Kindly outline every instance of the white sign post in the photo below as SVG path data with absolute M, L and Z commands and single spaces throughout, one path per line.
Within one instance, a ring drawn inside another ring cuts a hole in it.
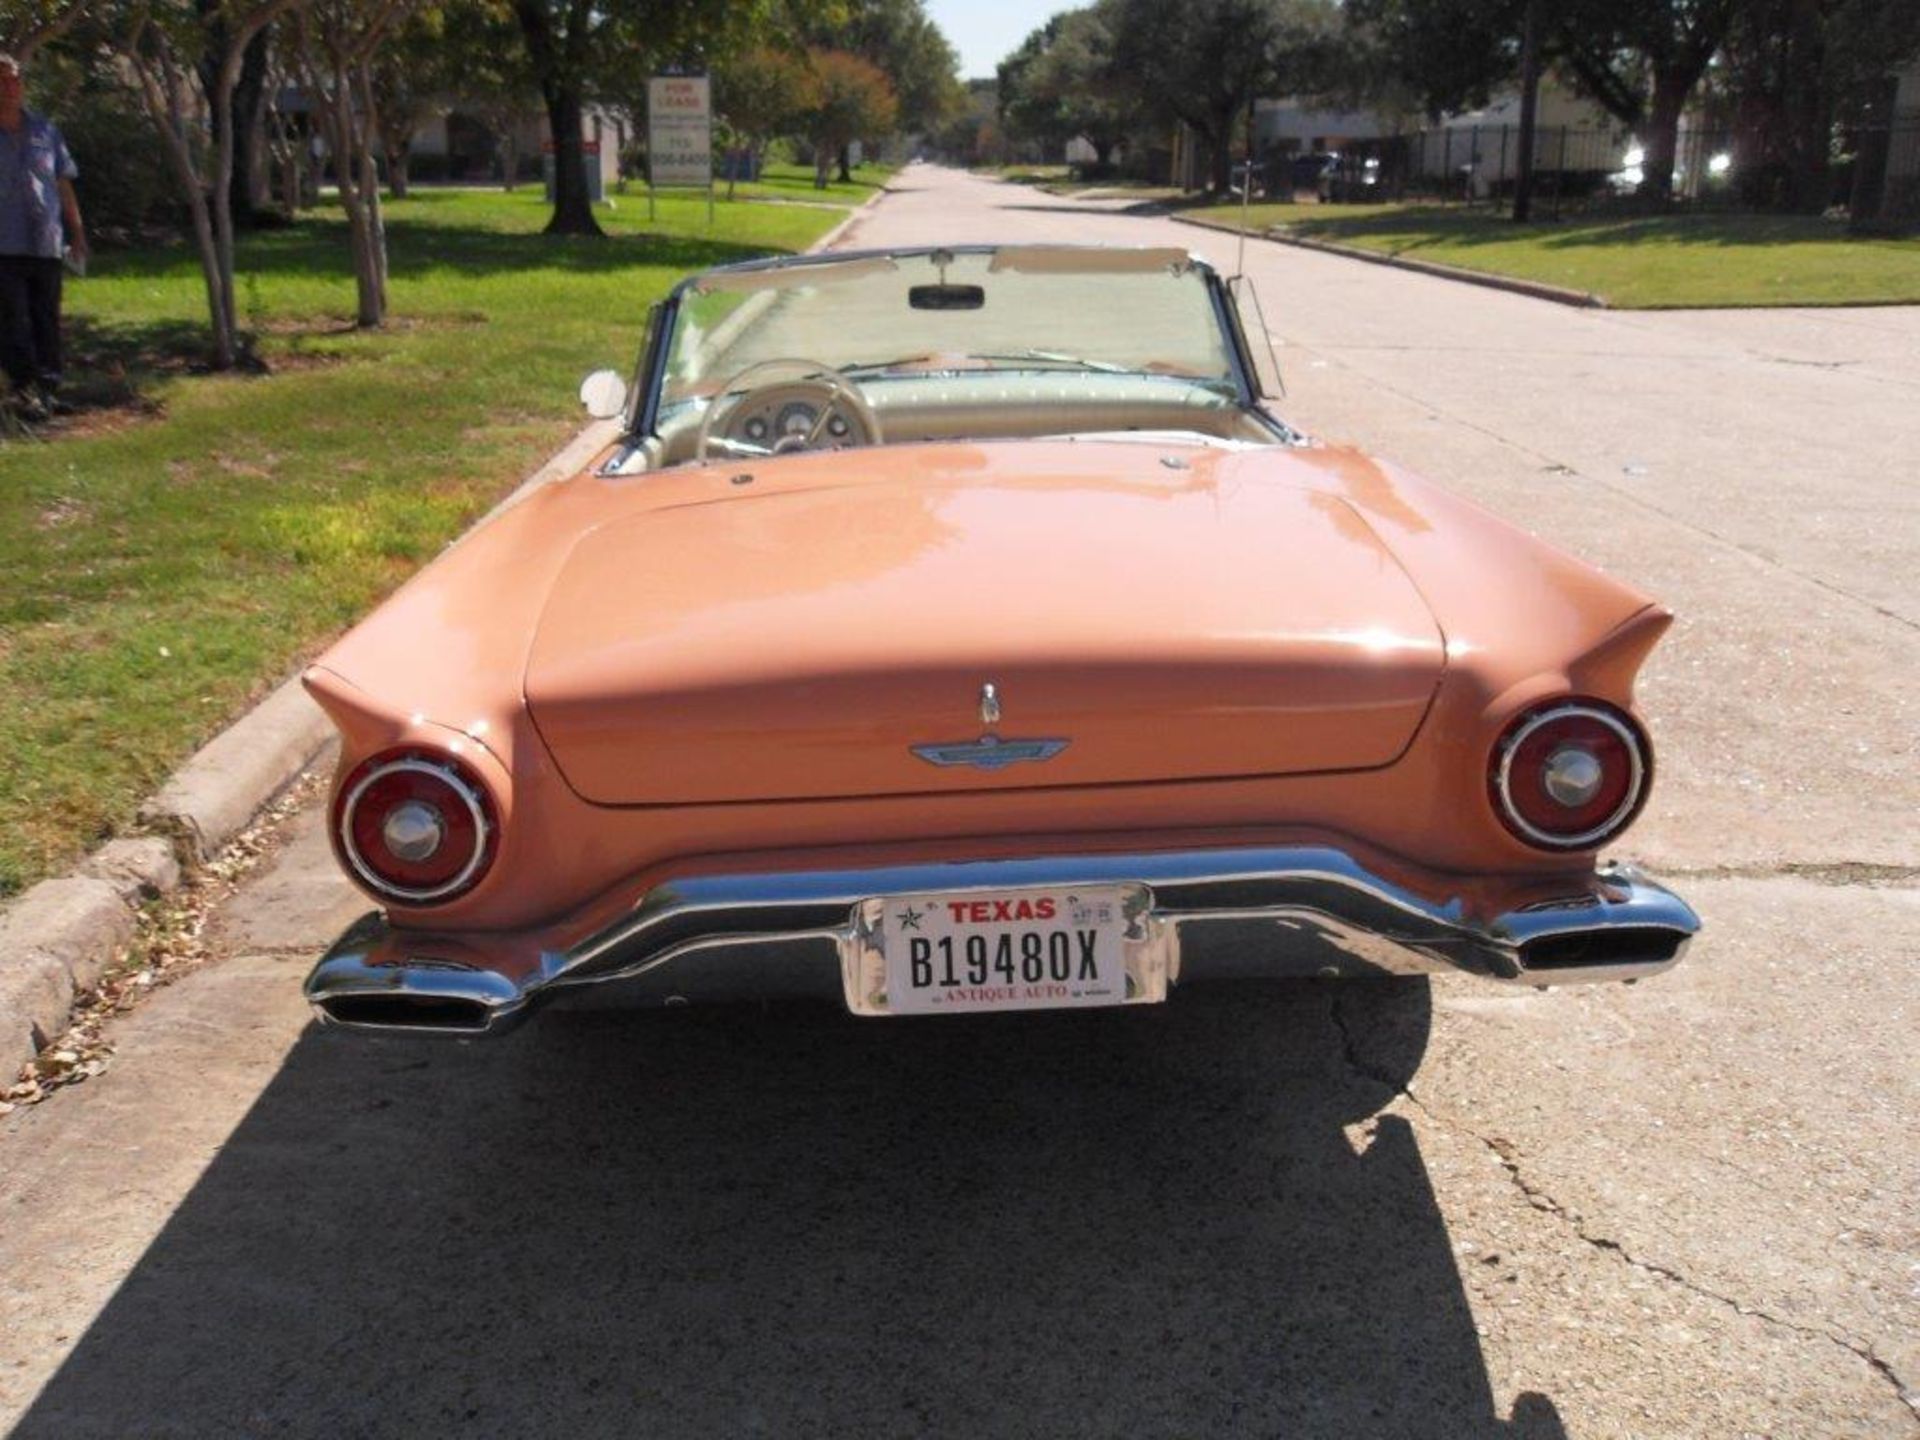
M 702 76 L 654 76 L 648 82 L 648 112 L 649 219 L 654 219 L 654 191 L 664 187 L 704 187 L 708 194 L 709 225 L 713 224 L 713 184 L 710 80 Z

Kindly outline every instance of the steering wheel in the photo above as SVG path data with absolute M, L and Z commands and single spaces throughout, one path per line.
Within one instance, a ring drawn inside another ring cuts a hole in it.
M 851 433 L 844 444 L 875 445 L 882 443 L 879 420 L 861 389 L 830 366 L 800 357 L 772 358 L 749 365 L 725 381 L 712 404 L 706 407 L 696 438 L 694 462 L 705 462 L 717 444 L 733 457 L 767 455 L 817 448 L 837 405 L 843 410 Z M 765 404 L 772 394 L 788 391 L 810 392 L 818 396 L 817 417 L 798 444 L 788 443 L 797 437 L 778 437 L 768 447 L 752 447 L 749 443 L 712 435 L 715 423 L 723 409 L 730 415 Z M 762 379 L 763 372 L 798 371 L 799 375 L 783 380 Z M 731 405 L 724 404 L 726 396 L 737 390 L 743 391 Z

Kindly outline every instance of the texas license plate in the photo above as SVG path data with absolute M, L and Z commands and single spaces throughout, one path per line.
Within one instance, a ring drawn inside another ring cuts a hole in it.
M 884 900 L 878 934 L 885 961 L 885 1009 L 892 1014 L 954 1013 L 1118 1005 L 1128 1001 L 1126 901 L 1131 887 L 1089 886 L 1042 891 L 950 892 Z

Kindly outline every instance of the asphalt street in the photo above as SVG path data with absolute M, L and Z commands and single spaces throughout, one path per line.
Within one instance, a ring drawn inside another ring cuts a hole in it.
M 1920 1434 L 1920 768 L 1915 755 L 1920 683 L 1920 309 L 1628 314 L 1582 310 L 1255 241 L 1246 250 L 1289 386 L 1279 412 L 1330 443 L 1354 443 L 1423 471 L 1647 588 L 1680 612 L 1642 688 L 1662 767 L 1651 806 L 1625 848 L 1700 907 L 1708 929 L 1679 970 L 1637 986 L 1512 993 L 1461 978 L 1424 984 L 1217 988 L 1137 1011 L 910 1022 L 858 1021 L 825 1007 L 548 1016 L 502 1045 L 462 1046 L 320 1034 L 308 1023 L 298 980 L 360 904 L 334 874 L 313 809 L 289 821 L 283 850 L 215 919 L 217 961 L 162 991 L 121 1023 L 105 1074 L 0 1120 L 0 1428 L 16 1436 L 548 1434 L 842 1436 L 1892 1436 Z M 1236 240 L 1150 215 L 915 166 L 842 244 L 1024 239 L 1187 245 L 1232 268 Z

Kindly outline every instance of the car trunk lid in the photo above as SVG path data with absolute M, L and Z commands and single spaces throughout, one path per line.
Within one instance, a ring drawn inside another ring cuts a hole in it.
M 1123 783 L 1371 768 L 1391 763 L 1413 738 L 1443 668 L 1443 641 L 1433 616 L 1389 550 L 1353 507 L 1326 492 L 1214 467 L 1212 455 L 1163 467 L 1153 447 L 1114 444 L 1111 467 L 1014 475 L 957 463 L 902 478 L 751 493 L 624 518 L 584 535 L 558 577 L 535 635 L 525 685 L 533 717 L 569 782 L 585 799 L 604 804 L 681 804 Z

